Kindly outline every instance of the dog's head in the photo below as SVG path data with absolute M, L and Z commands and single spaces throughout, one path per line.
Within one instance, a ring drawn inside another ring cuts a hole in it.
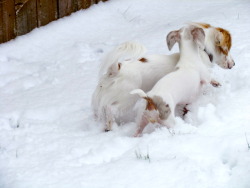
M 189 26 L 192 26 L 204 29 L 205 33 L 205 42 L 203 47 L 200 43 L 201 49 L 205 48 L 205 52 L 206 52 L 211 62 L 217 64 L 221 67 L 227 69 L 231 69 L 235 64 L 235 63 L 230 53 L 230 50 L 232 45 L 232 41 L 231 34 L 226 30 L 222 28 L 216 28 L 208 24 L 200 23 L 190 23 Z M 167 42 L 169 50 L 171 50 L 175 42 L 178 42 L 178 33 L 179 33 L 181 29 L 179 30 L 170 32 L 167 36 Z M 177 41 L 173 41 L 172 35 L 168 35 L 172 32 L 176 34 L 177 38 L 175 40 Z M 172 38 L 168 38 L 168 36 L 170 37 Z
M 206 33 L 206 37 L 205 50 L 209 57 L 211 62 L 217 64 L 221 67 L 227 69 L 231 69 L 235 64 L 235 63 L 230 53 L 230 51 L 232 44 L 232 38 L 230 32 L 222 28 L 216 27 L 214 27 L 208 24 L 200 23 L 193 23 L 191 24 L 195 25 L 204 29 Z
M 230 53 L 231 45 L 232 45 L 232 41 L 230 33 L 226 30 L 221 28 L 212 28 L 214 35 L 211 39 L 215 41 L 211 41 L 212 46 L 211 47 L 207 45 L 207 51 L 213 55 L 213 59 L 215 63 L 219 65 L 221 67 L 227 69 L 231 69 L 235 64 L 235 63 Z
M 204 50 L 205 46 L 205 34 L 203 29 L 195 26 L 189 25 L 178 30 L 172 31 L 167 35 L 166 39 L 169 50 L 171 50 L 175 43 L 178 42 L 181 48 L 181 45 L 182 47 L 184 43 L 189 43 L 189 47 L 190 45 L 192 46 L 194 45 L 199 47 L 199 48 Z

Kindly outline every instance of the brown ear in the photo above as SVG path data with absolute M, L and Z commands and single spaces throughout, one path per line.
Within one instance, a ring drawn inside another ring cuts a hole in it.
M 191 33 L 193 37 L 193 39 L 201 49 L 204 49 L 205 47 L 205 33 L 203 29 L 201 28 L 195 27 L 197 28 L 194 28 L 191 32 Z
M 221 42 L 223 37 L 221 31 L 220 33 L 219 31 L 215 33 L 215 45 L 217 46 L 221 46 Z
M 166 38 L 168 48 L 171 52 L 171 50 L 175 43 L 180 41 L 180 37 L 179 30 L 175 30 L 177 31 L 172 31 L 168 34 Z
M 222 28 L 216 28 L 216 32 L 217 31 L 215 35 L 215 42 L 217 46 L 220 46 L 224 48 L 224 50 L 228 50 L 229 51 L 231 47 L 232 43 L 231 34 L 229 33 L 230 32 Z

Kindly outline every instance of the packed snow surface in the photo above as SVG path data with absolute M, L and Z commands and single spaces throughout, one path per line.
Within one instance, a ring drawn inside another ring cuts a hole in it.
M 6 188 L 153 188 L 250 188 L 250 25 L 250 2 L 242 0 L 209 1 L 167 0 L 110 0 L 109 2 L 96 4 L 87 10 L 83 10 L 19 37 L 7 43 L 0 45 L 0 188 Z M 137 127 L 133 122 L 120 126 L 116 126 L 112 132 L 103 132 L 103 125 L 95 121 L 91 109 L 91 96 L 97 84 L 99 67 L 103 57 L 112 49 L 122 42 L 133 40 L 142 43 L 148 50 L 148 54 L 168 54 L 179 51 L 177 45 L 170 53 L 166 45 L 165 38 L 169 31 L 178 29 L 189 21 L 204 22 L 227 29 L 231 32 L 233 40 L 231 52 L 237 66 L 230 70 L 222 69 L 217 66 L 213 66 L 213 77 L 223 85 L 219 88 L 207 87 L 198 101 L 191 105 L 191 110 L 184 119 L 177 117 L 174 137 L 165 128 L 150 126 L 145 130 L 143 136 L 138 138 L 132 137 Z

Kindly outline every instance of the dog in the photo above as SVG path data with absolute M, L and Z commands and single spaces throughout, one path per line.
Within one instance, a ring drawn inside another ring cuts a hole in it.
M 176 53 L 169 55 L 146 55 L 146 49 L 143 45 L 133 42 L 127 42 L 120 45 L 108 54 L 106 58 L 101 65 L 99 75 L 99 82 L 92 96 L 92 105 L 93 111 L 97 120 L 103 122 L 105 125 L 105 130 L 108 131 L 112 129 L 112 124 L 115 122 L 119 124 L 133 121 L 136 113 L 133 109 L 134 106 L 139 97 L 135 95 L 129 95 L 129 92 L 134 89 L 139 88 L 146 92 L 152 89 L 156 82 L 166 75 L 174 70 L 180 57 L 180 53 Z M 227 30 L 214 27 L 208 24 L 194 23 L 189 24 L 203 29 L 205 33 L 205 47 L 204 51 L 199 51 L 203 62 L 207 67 L 207 69 L 211 68 L 213 64 L 217 64 L 221 67 L 227 69 L 231 69 L 235 64 L 230 54 L 231 42 L 231 35 Z M 211 84 L 214 86 L 218 86 L 221 84 L 212 79 Z
M 140 116 L 138 124 L 138 128 L 134 136 L 139 136 L 142 132 L 145 127 L 150 123 L 158 123 L 165 126 L 169 128 L 173 127 L 175 124 L 175 109 L 178 104 L 187 104 L 191 103 L 196 99 L 200 92 L 203 84 L 207 84 L 211 82 L 210 74 L 206 66 L 202 61 L 199 51 L 204 50 L 205 46 L 205 33 L 203 29 L 191 25 L 184 27 L 179 30 L 170 32 L 167 37 L 167 43 L 170 50 L 177 41 L 179 45 L 180 55 L 178 63 L 177 63 L 174 71 L 161 78 L 147 94 L 141 89 L 137 89 L 130 92 L 132 94 L 137 94 L 146 101 L 142 104 L 143 111 Z

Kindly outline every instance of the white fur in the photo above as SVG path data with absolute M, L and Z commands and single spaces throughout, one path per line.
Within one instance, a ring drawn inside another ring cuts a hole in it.
M 146 53 L 146 48 L 142 45 L 138 43 L 134 42 L 126 42 L 124 43 L 123 43 L 118 46 L 108 54 L 101 65 L 99 72 L 99 77 L 100 77 L 107 72 L 108 68 L 115 63 L 122 62 L 125 60 L 136 60 Z
M 201 50 L 197 44 L 201 42 L 202 44 L 202 40 L 198 42 L 193 39 L 194 38 L 189 38 L 192 30 L 193 32 L 193 27 L 184 27 L 179 31 L 180 35 L 180 40 L 179 44 L 180 52 L 180 58 L 176 66 L 177 70 L 168 74 L 159 80 L 150 91 L 146 94 L 141 90 L 134 90 L 130 93 L 134 94 L 138 94 L 141 96 L 145 96 L 145 95 L 153 100 L 156 96 L 159 98 L 163 99 L 161 103 L 169 108 L 171 114 L 165 119 L 160 119 L 160 109 L 152 110 L 145 110 L 138 125 L 138 129 L 135 135 L 136 136 L 140 135 L 146 125 L 150 122 L 157 122 L 170 128 L 175 125 L 175 114 L 174 116 L 175 109 L 178 104 L 188 104 L 194 101 L 197 97 L 200 92 L 202 84 L 209 83 L 211 79 L 208 71 L 206 67 L 202 61 L 199 51 Z M 158 112 L 158 116 L 156 115 Z M 144 102 L 147 103 L 147 101 Z
M 134 90 L 133 90 L 129 93 L 132 94 L 138 94 L 141 98 L 146 97 L 147 97 L 146 93 L 142 90 L 140 89 L 136 89 Z
M 107 125 L 107 122 L 112 122 L 123 123 L 133 121 L 136 114 L 133 110 L 135 104 L 138 99 L 138 97 L 134 95 L 129 95 L 129 92 L 134 89 L 139 88 L 147 92 L 150 91 L 157 81 L 167 74 L 175 70 L 176 63 L 177 63 L 181 54 L 177 53 L 170 55 L 145 55 L 145 47 L 137 43 L 132 42 L 128 42 L 118 46 L 111 52 L 107 56 L 100 69 L 100 77 L 99 82 L 92 96 L 92 106 L 97 119 Z M 212 28 L 208 31 L 204 30 L 209 37 L 208 41 L 205 37 L 205 47 L 215 56 L 219 56 L 213 51 L 215 50 L 214 37 L 210 37 L 216 33 Z M 212 65 L 207 54 L 203 51 L 199 51 L 203 64 L 205 64 L 208 70 Z M 116 71 L 116 76 L 109 76 L 109 70 L 113 67 L 112 71 Z M 138 60 L 143 57 L 148 61 L 144 63 Z M 216 62 L 224 68 L 228 68 L 222 63 L 218 61 Z M 120 71 L 117 65 L 120 61 L 121 64 Z M 111 129 L 112 124 L 106 129 Z M 216 81 L 212 82 L 216 83 Z M 107 113 L 107 109 L 109 109 Z M 213 84 L 216 85 L 220 84 Z

